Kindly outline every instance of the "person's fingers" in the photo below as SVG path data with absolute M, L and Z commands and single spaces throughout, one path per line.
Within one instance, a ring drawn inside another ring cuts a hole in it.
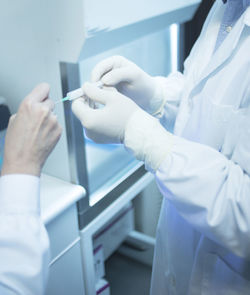
M 62 132 L 62 127 L 59 125 L 57 117 L 55 114 L 51 113 L 50 120 L 53 123 L 51 124 L 54 130 L 54 136 L 56 139 L 57 142 L 61 136 Z
M 76 116 L 81 122 L 83 126 L 87 128 L 90 127 L 90 123 L 92 120 L 95 114 L 96 110 L 93 109 L 89 107 L 89 105 L 81 98 L 73 101 L 71 107 L 73 112 Z
M 82 88 L 84 92 L 84 94 L 94 102 L 96 102 L 104 105 L 108 102 L 109 98 L 109 94 L 110 92 L 104 89 L 100 89 L 100 88 L 90 83 L 85 83 Z
M 50 88 L 49 84 L 45 83 L 40 83 L 42 84 L 37 85 L 26 98 L 31 100 L 35 102 L 42 102 L 48 98 L 49 94 Z
M 102 89 L 106 91 L 113 92 L 118 92 L 118 91 L 115 87 L 111 86 L 103 86 Z
M 106 59 L 97 64 L 94 68 L 91 75 L 91 80 L 92 82 L 96 82 L 100 80 L 105 74 L 114 69 L 121 67 L 125 59 L 123 57 L 119 56 L 114 56 Z
M 46 99 L 46 100 L 42 102 L 42 104 L 45 108 L 46 107 L 51 111 L 53 111 L 55 106 L 55 103 L 50 99 Z
M 91 80 L 92 82 L 96 82 L 100 80 L 104 74 L 108 72 L 113 69 L 113 58 L 107 58 L 96 65 L 92 71 L 91 76 Z
M 109 72 L 102 77 L 102 82 L 106 85 L 110 86 L 114 86 L 121 82 L 128 82 L 126 83 L 132 82 L 134 74 L 133 76 L 133 72 L 128 68 L 130 67 L 122 67 L 113 70 Z

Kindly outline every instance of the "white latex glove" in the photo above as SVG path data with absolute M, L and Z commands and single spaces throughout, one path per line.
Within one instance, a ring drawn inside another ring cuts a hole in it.
M 103 108 L 95 109 L 91 108 L 82 98 L 73 101 L 72 106 L 72 110 L 85 128 L 87 136 L 97 143 L 122 143 L 124 139 L 124 134 L 127 123 L 134 112 L 140 109 L 132 100 L 116 91 L 117 90 L 111 91 L 106 88 L 101 89 L 90 83 L 86 83 L 83 87 L 85 95 L 95 103 L 102 104 Z
M 49 95 L 49 84 L 43 83 L 34 88 L 33 90 L 24 100 L 21 104 L 17 113 L 10 118 L 5 140 L 4 159 L 2 171 L 2 175 L 9 174 L 28 174 L 38 176 L 40 175 L 42 167 L 48 156 L 55 146 L 59 139 L 61 134 L 61 128 L 58 124 L 56 116 L 52 112 L 54 104 L 48 97 Z
M 132 62 L 121 56 L 113 56 L 102 61 L 96 65 L 92 72 L 91 78 L 92 82 L 96 82 L 100 80 L 107 86 L 115 86 L 118 91 L 132 99 L 144 110 L 151 114 L 157 114 L 158 110 L 160 110 L 163 103 L 163 96 L 160 88 L 155 78 L 149 75 Z

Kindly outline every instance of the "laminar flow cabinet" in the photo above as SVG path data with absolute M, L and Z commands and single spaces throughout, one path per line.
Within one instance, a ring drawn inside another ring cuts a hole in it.
M 21 100 L 37 82 L 46 81 L 51 85 L 51 97 L 56 100 L 65 96 L 67 92 L 79 87 L 85 81 L 89 80 L 91 70 L 96 63 L 111 55 L 122 55 L 132 60 L 152 75 L 165 75 L 178 68 L 178 62 L 182 48 L 179 45 L 180 36 L 178 29 L 179 24 L 191 19 L 201 0 L 181 0 L 177 1 L 163 0 L 129 0 L 125 1 L 109 0 L 104 1 L 92 0 L 53 0 L 34 1 L 30 0 L 13 1 L 3 0 L 1 4 L 0 17 L 0 34 L 1 38 L 0 59 L 0 94 L 7 98 L 11 111 L 15 112 Z M 80 243 L 76 242 L 77 253 L 81 253 L 78 261 L 79 273 L 83 280 L 81 287 L 87 295 L 95 295 L 100 285 L 96 277 L 102 278 L 105 267 L 98 268 L 96 254 L 107 258 L 121 243 L 126 237 L 133 244 L 144 242 L 152 249 L 153 241 L 134 231 L 132 209 L 130 203 L 132 199 L 152 181 L 153 177 L 145 171 L 143 165 L 126 152 L 121 145 L 96 145 L 85 137 L 82 126 L 72 113 L 70 103 L 56 104 L 55 112 L 63 129 L 62 138 L 46 164 L 44 172 L 67 182 L 84 187 L 86 194 L 77 200 L 77 220 L 79 235 Z M 62 219 L 60 223 L 66 236 L 71 229 Z M 61 271 L 55 265 L 53 279 L 56 283 L 56 273 Z M 50 229 L 50 240 L 55 240 L 56 234 Z M 110 233 L 107 229 L 115 228 L 112 238 L 108 238 Z M 136 256 L 144 262 L 149 258 Z M 64 289 L 59 294 L 67 294 Z M 59 187 L 63 184 L 57 181 Z M 48 287 L 53 286 L 53 280 Z

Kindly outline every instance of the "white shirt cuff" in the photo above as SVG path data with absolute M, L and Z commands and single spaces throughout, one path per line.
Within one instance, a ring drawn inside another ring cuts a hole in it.
M 151 116 L 142 110 L 140 109 L 133 114 L 128 123 L 125 130 L 125 134 L 124 143 L 126 148 L 139 160 L 144 161 L 146 169 L 154 173 L 159 167 L 164 160 L 172 151 L 174 139 L 173 135 L 164 129 L 157 119 Z
M 0 177 L 0 214 L 20 214 L 35 213 L 40 214 L 40 202 L 39 198 L 40 184 L 40 179 L 36 176 L 20 174 L 11 174 Z
M 155 82 L 155 92 L 153 98 L 151 99 L 150 106 L 150 110 L 154 110 L 148 113 L 152 114 L 151 115 L 159 119 L 163 116 L 164 112 L 164 108 L 166 101 L 166 97 L 164 96 L 163 89 L 163 81 L 167 80 L 166 79 L 166 78 L 157 76 L 153 78 Z
M 167 77 L 163 77 L 159 76 L 155 77 L 154 78 L 156 85 L 156 91 L 152 100 L 151 99 L 152 103 L 151 109 L 156 110 L 155 112 L 151 112 L 151 114 L 155 117 L 159 119 L 164 115 L 165 110 L 165 106 L 168 104 L 174 104 L 174 105 L 179 102 L 182 90 L 183 90 L 185 83 L 185 79 L 183 75 L 179 72 L 173 72 Z

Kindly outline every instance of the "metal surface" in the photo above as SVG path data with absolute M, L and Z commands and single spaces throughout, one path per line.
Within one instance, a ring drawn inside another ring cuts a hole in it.
M 128 176 L 123 181 L 118 184 L 109 192 L 97 203 L 86 211 L 82 213 L 80 219 L 85 221 L 84 222 L 80 228 L 81 230 L 83 227 L 83 225 L 86 226 L 94 220 L 100 214 L 114 202 L 118 200 L 122 194 L 126 192 L 128 189 L 134 185 L 147 173 L 144 167 L 145 166 L 140 165 L 142 166 L 136 170 Z
M 88 175 L 86 168 L 86 159 L 84 139 L 82 126 L 80 122 L 74 115 L 71 110 L 71 102 L 68 101 L 64 103 L 64 109 L 67 138 L 70 168 L 71 183 L 82 185 L 86 191 L 86 197 L 78 202 L 77 205 L 79 214 L 82 214 L 83 211 L 88 209 L 89 205 Z M 78 64 L 65 63 L 61 63 L 60 66 L 62 84 L 63 96 L 65 96 L 68 92 L 80 87 L 80 83 L 79 66 Z
M 44 295 L 67 295 L 71 294 L 76 295 L 85 295 L 83 277 L 84 276 L 83 272 L 80 258 L 81 252 L 80 241 L 76 240 L 69 246 L 71 248 L 65 249 L 65 253 L 61 256 L 52 264 L 50 266 L 49 276 L 46 290 Z
M 46 225 L 52 222 L 80 200 L 84 198 L 86 194 L 85 190 L 82 186 L 69 183 L 55 177 L 44 174 L 41 175 L 40 190 L 40 202 L 42 218 L 43 223 Z
M 104 30 L 98 32 L 89 38 L 87 38 L 83 47 L 80 54 L 80 60 L 82 60 L 98 54 L 102 52 L 118 46 L 120 46 L 149 34 L 162 30 L 168 26 L 174 23 L 182 23 L 186 21 L 191 19 L 195 12 L 197 8 L 199 3 L 194 3 L 194 4 L 185 6 L 176 10 L 170 11 L 166 13 L 141 21 L 137 23 L 128 25 L 120 28 L 109 31 Z

